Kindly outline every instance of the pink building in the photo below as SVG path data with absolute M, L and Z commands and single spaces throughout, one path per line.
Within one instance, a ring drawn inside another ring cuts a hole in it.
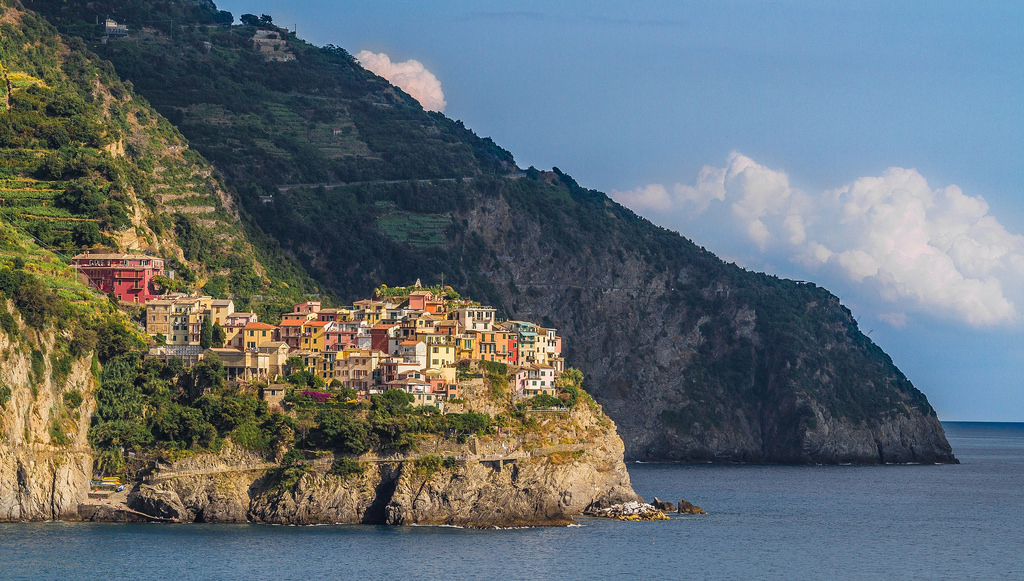
M 154 276 L 164 275 L 164 259 L 145 255 L 127 254 L 97 254 L 83 253 L 72 258 L 72 265 L 88 279 L 89 284 L 105 293 L 114 295 L 119 301 L 141 305 L 158 297 L 152 280 Z

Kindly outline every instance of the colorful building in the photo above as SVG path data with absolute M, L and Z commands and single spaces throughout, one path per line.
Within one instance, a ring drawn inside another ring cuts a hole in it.
M 114 295 L 120 302 L 144 305 L 159 296 L 152 277 L 165 275 L 163 259 L 146 255 L 133 254 L 83 253 L 72 258 L 72 265 L 87 281 L 90 285 L 104 293 Z

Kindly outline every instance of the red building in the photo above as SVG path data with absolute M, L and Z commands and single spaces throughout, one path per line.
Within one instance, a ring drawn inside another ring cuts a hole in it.
M 382 351 L 385 353 L 389 353 L 389 339 L 395 335 L 395 331 L 400 326 L 396 324 L 376 324 L 371 329 L 371 349 Z
M 72 265 L 87 278 L 90 285 L 108 294 L 113 293 L 121 302 L 144 304 L 158 296 L 152 280 L 155 275 L 164 275 L 164 259 L 138 254 L 97 254 L 83 253 L 72 258 Z

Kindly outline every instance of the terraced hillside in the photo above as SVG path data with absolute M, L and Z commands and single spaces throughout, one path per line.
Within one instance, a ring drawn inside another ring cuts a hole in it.
M 16 2 L 4 2 L 0 19 L 0 57 L 6 106 L 0 114 L 0 218 L 67 257 L 87 248 L 107 248 L 154 253 L 169 259 L 182 287 L 198 289 L 208 284 L 220 294 L 232 293 L 244 308 L 253 296 L 264 296 L 264 312 L 279 312 L 291 299 L 299 297 L 306 279 L 281 255 L 272 260 L 275 281 L 290 281 L 294 284 L 275 289 L 241 225 L 234 199 L 227 194 L 221 176 L 198 154 L 190 148 L 179 132 L 115 75 L 111 66 L 90 54 L 80 39 L 63 40 L 51 25 Z

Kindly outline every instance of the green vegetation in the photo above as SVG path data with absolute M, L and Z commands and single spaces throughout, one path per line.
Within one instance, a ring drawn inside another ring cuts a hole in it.
M 312 287 L 303 273 L 284 258 L 286 251 L 335 295 L 367 294 L 380 280 L 402 280 L 417 271 L 433 274 L 464 269 L 448 248 L 456 224 L 452 214 L 465 207 L 477 177 L 515 172 L 513 157 L 490 140 L 477 137 L 460 122 L 423 110 L 416 101 L 365 70 L 342 48 L 311 46 L 267 20 L 248 19 L 243 26 L 223 27 L 229 17 L 209 4 L 130 2 L 60 2 L 53 0 L 30 0 L 27 6 L 44 14 L 63 31 L 82 38 L 91 49 L 113 62 L 119 72 L 189 139 L 191 146 L 216 165 L 229 188 L 237 192 L 248 223 L 245 230 L 270 280 Z M 211 232 L 180 221 L 174 226 L 188 258 L 207 265 L 212 272 L 235 270 L 233 266 L 212 263 L 201 253 Z M 281 32 L 296 61 L 289 63 L 269 61 L 251 47 L 256 27 Z M 94 16 L 101 12 L 129 26 L 129 40 L 101 43 Z M 186 202 L 185 190 L 173 190 L 162 205 L 186 204 L 216 207 L 217 203 Z M 347 269 L 333 267 L 345 261 Z
M 236 443 L 254 450 L 266 452 L 290 443 L 294 423 L 288 416 L 268 411 L 266 404 L 255 394 L 226 385 L 223 364 L 216 358 L 207 358 L 192 368 L 185 368 L 173 360 L 166 365 L 157 360 L 141 360 L 137 354 L 130 353 L 111 360 L 104 366 L 101 387 L 96 393 L 97 407 L 89 433 L 90 442 L 100 453 L 100 464 L 106 469 L 119 473 L 127 467 L 122 450 L 161 455 L 173 458 L 188 452 L 218 450 L 224 438 L 231 437 Z
M 109 63 L 94 59 L 80 38 L 62 39 L 45 19 L 19 8 L 17 3 L 0 7 L 6 17 L 0 27 L 0 63 L 13 84 L 7 99 L 10 106 L 0 108 L 0 217 L 47 248 L 61 252 L 62 261 L 85 248 L 117 248 L 117 239 L 132 231 L 150 246 L 149 252 L 172 258 L 171 246 L 180 245 L 189 264 L 174 264 L 180 276 L 166 290 L 187 290 L 207 277 L 221 276 L 220 296 L 231 293 L 240 309 L 254 309 L 271 319 L 285 308 L 283 304 L 300 300 L 312 285 L 293 263 L 272 246 L 253 251 L 249 236 L 222 204 L 223 180 L 185 142 L 181 134 L 117 77 Z M 167 4 L 164 8 L 176 14 L 207 14 L 211 22 L 222 22 L 227 13 L 182 10 Z M 272 259 L 274 267 L 265 270 L 256 259 Z M 137 209 L 141 211 L 145 224 L 132 223 Z M 140 18 L 148 13 L 142 3 L 135 3 Z
M 363 474 L 366 468 L 364 464 L 349 458 L 343 457 L 333 462 L 331 469 L 329 470 L 329 474 L 341 477 L 343 479 L 347 479 L 355 476 L 359 476 Z

